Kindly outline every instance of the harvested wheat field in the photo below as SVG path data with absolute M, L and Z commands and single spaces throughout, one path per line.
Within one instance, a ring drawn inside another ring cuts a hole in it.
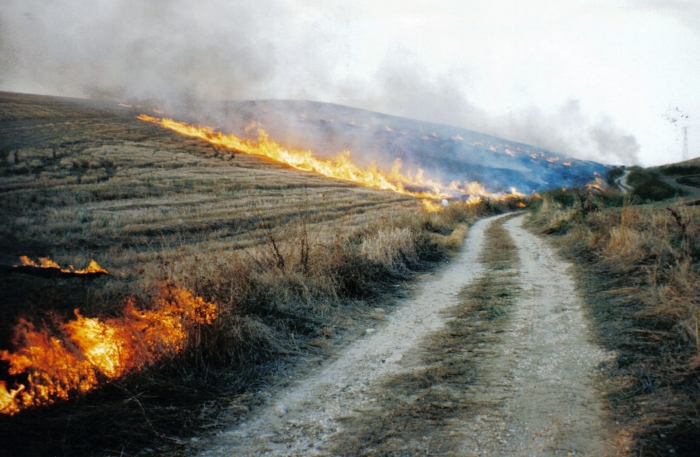
M 417 206 L 414 199 L 321 178 L 316 174 L 292 171 L 278 163 L 214 148 L 202 140 L 190 139 L 136 119 L 134 112 L 114 104 L 4 93 L 0 97 L 0 148 L 3 158 L 0 173 L 1 210 L 0 265 L 8 267 L 19 263 L 20 256 L 47 257 L 63 265 L 85 266 L 92 259 L 111 273 L 104 281 L 133 283 L 162 272 L 155 271 L 171 256 L 195 260 L 200 266 L 217 264 L 223 253 L 253 247 L 274 237 L 284 239 L 303 224 L 315 243 L 393 215 Z M 28 288 L 15 286 L 25 278 L 14 275 L 4 277 L 3 295 L 9 299 L 3 311 L 13 317 L 16 310 L 41 305 L 50 297 L 30 300 Z M 84 297 L 75 296 L 66 308 L 86 306 Z
M 16 263 L 19 255 L 50 256 L 56 260 L 78 264 L 92 257 L 116 274 L 132 274 L 164 249 L 182 247 L 187 254 L 213 255 L 223 248 L 251 246 L 264 238 L 266 224 L 277 226 L 294 225 L 302 214 L 309 224 L 330 230 L 334 225 L 346 228 L 364 225 L 392 211 L 415 206 L 415 200 L 322 178 L 315 174 L 292 171 L 280 164 L 216 148 L 201 140 L 187 138 L 137 119 L 134 112 L 111 103 L 100 104 L 74 100 L 11 94 L 1 94 L 0 99 L 0 147 L 2 151 L 2 264 Z
M 192 443 L 189 439 L 215 432 L 266 399 L 266 388 L 316 358 L 327 355 L 374 316 L 372 310 L 377 299 L 390 306 L 400 283 L 455 253 L 470 223 L 480 216 L 524 205 L 517 197 L 499 203 L 455 204 L 440 212 L 426 212 L 416 198 L 330 179 L 190 138 L 136 118 L 143 108 L 93 101 L 4 93 L 0 95 L 0 148 L 1 288 L 4 300 L 0 338 L 3 373 L 0 383 L 0 429 L 10 455 L 130 455 L 146 452 L 179 455 Z

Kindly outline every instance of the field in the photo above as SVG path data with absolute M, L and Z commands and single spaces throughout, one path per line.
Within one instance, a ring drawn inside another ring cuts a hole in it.
M 140 281 L 146 272 L 150 273 L 156 260 L 175 253 L 180 257 L 191 258 L 195 255 L 202 264 L 216 263 L 223 252 L 252 247 L 297 225 L 302 218 L 316 242 L 338 231 L 347 233 L 370 222 L 416 206 L 416 201 L 390 193 L 374 191 L 296 171 L 257 158 L 215 149 L 203 141 L 186 138 L 136 119 L 134 113 L 118 106 L 2 93 L 0 97 L 0 150 L 2 154 L 0 173 L 1 210 L 0 264 L 7 266 L 19 263 L 19 256 L 48 257 L 62 265 L 84 266 L 93 258 L 112 274 L 102 282 L 131 284 Z M 3 282 L 3 296 L 10 298 L 4 312 L 35 306 L 45 307 L 45 303 L 30 303 L 26 288 L 16 286 L 17 276 L 7 276 Z M 77 296 L 66 307 L 85 307 L 85 298 Z M 92 288 L 103 288 L 92 282 Z
M 314 227 L 324 227 L 324 233 L 341 224 L 346 229 L 362 225 L 393 210 L 415 206 L 415 200 L 384 192 L 378 192 L 290 170 L 283 166 L 253 157 L 217 150 L 200 140 L 185 138 L 136 119 L 132 111 L 63 100 L 3 94 L 0 98 L 0 149 L 2 156 L 0 191 L 2 195 L 2 264 L 16 263 L 19 255 L 50 256 L 59 263 L 84 264 L 91 256 L 115 275 L 133 275 L 165 249 L 180 247 L 187 253 L 197 252 L 201 256 L 213 256 L 223 248 L 248 247 L 261 241 L 266 225 L 292 225 L 303 216 Z
M 72 330 L 77 323 L 97 325 L 103 337 L 115 328 L 137 348 L 127 361 L 97 373 L 93 359 L 76 377 L 77 383 L 94 382 L 83 390 L 64 383 L 71 400 L 63 402 L 55 391 L 33 406 L 0 418 L 5 453 L 29 455 L 132 455 L 140 452 L 181 453 L 190 437 L 218 429 L 261 400 L 256 387 L 280 378 L 301 356 L 322 355 L 330 342 L 364 318 L 367 305 L 419 271 L 450 255 L 460 244 L 470 222 L 483 214 L 506 210 L 518 202 L 474 205 L 455 204 L 439 213 L 425 213 L 416 199 L 288 169 L 283 165 L 213 146 L 135 119 L 139 112 L 113 103 L 0 93 L 0 287 L 4 300 L 0 330 L 2 380 L 10 386 L 29 382 L 48 370 L 37 363 L 8 374 L 12 351 L 26 351 L 35 338 L 76 356 Z M 73 275 L 19 274 L 19 256 L 47 257 L 64 267 L 84 268 L 92 258 L 110 274 L 95 277 Z M 169 345 L 148 339 L 154 328 L 182 332 L 182 338 Z M 185 302 L 198 304 L 173 324 L 173 309 L 179 310 Z M 203 317 L 202 309 L 217 310 Z

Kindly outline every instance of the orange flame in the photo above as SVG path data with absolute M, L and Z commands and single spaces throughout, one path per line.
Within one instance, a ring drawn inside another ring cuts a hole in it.
M 59 399 L 68 399 L 71 394 L 90 391 L 98 386 L 101 379 L 114 379 L 152 364 L 161 358 L 175 355 L 184 349 L 190 332 L 196 324 L 211 324 L 217 316 L 217 305 L 194 295 L 188 290 L 164 284 L 149 310 L 137 310 L 134 298 L 128 299 L 121 317 L 104 319 L 82 317 L 78 310 L 73 311 L 77 319 L 61 324 L 57 333 L 36 329 L 32 323 L 22 319 L 15 328 L 15 351 L 0 351 L 0 359 L 9 363 L 9 375 L 25 377 L 27 382 L 19 382 L 9 390 L 5 381 L 0 381 L 0 413 L 14 414 L 28 407 L 52 403 Z
M 413 176 L 401 172 L 402 162 L 397 158 L 390 172 L 380 171 L 374 163 L 363 169 L 351 161 L 349 151 L 345 151 L 331 159 L 315 157 L 311 151 L 287 148 L 270 139 L 263 129 L 258 129 L 258 141 L 242 139 L 232 134 L 224 134 L 207 127 L 195 126 L 165 118 L 161 119 L 142 114 L 138 119 L 156 124 L 187 136 L 200 138 L 212 144 L 224 147 L 247 154 L 267 157 L 276 161 L 284 163 L 298 170 L 315 172 L 327 177 L 350 181 L 367 187 L 392 191 L 402 194 L 424 199 L 440 200 L 475 191 L 478 195 L 497 199 L 503 194 L 489 194 L 479 182 L 465 182 L 462 188 L 458 185 L 447 187 L 436 181 L 426 179 L 421 169 Z M 391 129 L 387 125 L 384 129 Z
M 439 212 L 444 208 L 442 205 L 434 203 L 432 200 L 427 199 L 423 199 L 422 202 L 423 207 L 426 212 Z
M 94 274 L 96 273 L 109 274 L 107 270 L 101 267 L 95 260 L 91 260 L 86 268 L 82 269 L 75 269 L 71 264 L 67 269 L 63 268 L 57 263 L 48 258 L 44 257 L 39 257 L 39 263 L 34 262 L 26 256 L 20 256 L 21 267 L 29 267 L 49 269 L 55 269 L 63 273 L 72 274 Z M 20 265 L 14 265 L 15 268 L 19 267 Z

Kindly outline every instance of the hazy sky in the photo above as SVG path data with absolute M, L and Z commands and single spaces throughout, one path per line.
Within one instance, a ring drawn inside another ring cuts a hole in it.
M 681 160 L 681 126 L 688 122 L 690 157 L 700 156 L 700 0 L 347 0 L 332 1 L 290 0 L 225 1 L 218 0 L 4 0 L 0 1 L 0 90 L 73 96 L 110 97 L 121 100 L 140 98 L 175 99 L 307 99 L 339 103 L 418 119 L 448 123 L 607 163 L 638 163 L 650 165 Z

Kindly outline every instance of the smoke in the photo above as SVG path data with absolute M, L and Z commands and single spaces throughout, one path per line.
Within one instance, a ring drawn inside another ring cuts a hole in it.
M 700 34 L 700 4 L 695 0 L 643 0 L 642 5 L 651 10 L 658 11 L 673 17 L 681 23 Z
M 239 2 L 235 9 L 221 1 L 217 8 L 198 9 L 195 2 L 176 0 L 165 2 L 154 0 L 78 0 L 59 2 L 47 0 L 4 0 L 0 6 L 0 16 L 3 20 L 0 50 L 0 61 L 12 59 L 15 64 L 5 68 L 3 79 L 12 81 L 14 90 L 65 95 L 121 99 L 134 98 L 145 99 L 232 98 L 249 96 L 251 88 L 269 78 L 275 68 L 270 44 L 265 37 L 265 21 L 274 21 L 278 12 L 269 1 Z M 213 11 L 221 13 L 225 20 L 212 16 Z M 266 10 L 267 16 L 259 15 L 258 10 Z
M 186 113 L 187 107 L 202 106 L 201 100 L 300 98 L 339 103 L 416 119 L 453 125 L 537 146 L 576 157 L 611 163 L 636 163 L 639 149 L 636 139 L 621 130 L 605 117 L 591 119 L 584 116 L 579 101 L 570 101 L 554 112 L 545 112 L 535 107 L 495 117 L 470 102 L 463 88 L 471 86 L 467 72 L 457 71 L 433 78 L 422 64 L 395 57 L 396 53 L 388 52 L 375 77 L 367 81 L 349 81 L 343 69 L 349 62 L 331 42 L 334 31 L 326 17 L 314 17 L 314 9 L 306 17 L 305 2 L 265 0 L 246 2 L 171 0 L 3 0 L 0 4 L 0 90 L 129 101 L 159 100 L 159 105 Z
M 579 100 L 568 100 L 559 108 L 549 114 L 536 107 L 525 108 L 502 115 L 489 115 L 482 109 L 472 104 L 455 83 L 455 78 L 440 77 L 432 81 L 424 76 L 428 71 L 415 63 L 403 63 L 399 65 L 392 62 L 383 66 L 376 79 L 381 82 L 374 91 L 352 96 L 349 90 L 345 92 L 345 102 L 352 105 L 369 106 L 378 111 L 425 121 L 449 124 L 535 146 L 581 159 L 611 164 L 634 164 L 639 162 L 640 146 L 635 137 L 625 132 L 614 124 L 613 120 L 606 116 L 591 118 L 585 115 Z

